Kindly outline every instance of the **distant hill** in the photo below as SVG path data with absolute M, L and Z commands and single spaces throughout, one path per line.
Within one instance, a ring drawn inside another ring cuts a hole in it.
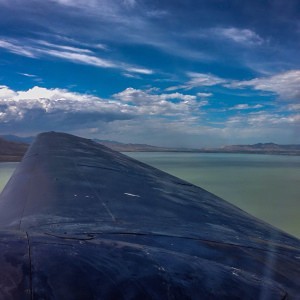
M 292 155 L 300 155 L 300 145 L 281 145 L 273 143 L 259 143 L 251 145 L 230 145 L 219 148 L 202 148 L 198 149 L 184 148 L 160 147 L 143 144 L 127 144 L 113 141 L 101 140 L 95 140 L 95 141 L 108 147 L 114 150 L 121 152 L 182 152 L 205 153 L 236 153 L 259 154 L 269 154 Z
M 27 150 L 29 146 L 29 145 L 25 143 L 9 141 L 4 139 L 0 137 L 0 162 L 16 162 L 21 160 Z
M 250 153 L 272 154 L 276 154 L 295 155 L 300 155 L 300 145 L 298 144 L 285 145 L 281 145 L 273 143 L 256 143 L 258 144 L 248 145 L 236 145 L 226 146 L 220 149 L 227 153 L 227 152 Z
M 8 141 L 17 142 L 25 143 L 27 144 L 31 144 L 35 138 L 35 136 L 32 136 L 22 137 L 14 135 L 0 135 L 0 138 L 2 138 Z
M 186 148 L 159 147 L 146 144 L 122 143 L 114 141 L 95 139 L 95 141 L 119 152 L 179 152 L 202 153 L 236 153 L 259 154 L 295 155 L 300 156 L 300 144 L 288 145 L 281 145 L 273 143 L 260 143 L 249 145 L 230 145 L 219 148 L 202 148 L 198 149 Z M 21 137 L 13 135 L 4 135 L 0 137 L 0 162 L 16 161 L 20 161 L 30 144 L 34 139 L 34 137 Z
M 165 152 L 180 151 L 179 149 L 175 148 L 160 147 L 144 144 L 133 144 L 131 143 L 127 144 L 114 141 L 102 140 L 97 139 L 93 140 L 105 146 L 117 151 L 122 152 Z M 188 151 L 188 150 L 189 149 L 185 150 Z

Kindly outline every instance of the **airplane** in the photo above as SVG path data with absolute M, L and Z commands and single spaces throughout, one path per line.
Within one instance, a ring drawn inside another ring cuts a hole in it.
M 208 191 L 110 149 L 91 140 L 64 133 L 48 132 L 39 135 L 30 147 L 0 196 L 0 299 L 197 299 L 300 299 L 300 240 L 252 216 Z

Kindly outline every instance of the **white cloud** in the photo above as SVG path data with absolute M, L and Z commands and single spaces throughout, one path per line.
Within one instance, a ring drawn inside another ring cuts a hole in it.
M 23 56 L 33 58 L 37 57 L 36 56 L 33 50 L 29 47 L 24 47 L 21 45 L 15 44 L 11 42 L 3 40 L 0 40 L 0 48 L 6 49 L 7 50 L 12 53 Z
M 271 140 L 276 142 L 293 140 L 294 143 L 299 140 L 300 114 L 294 111 L 292 105 L 290 111 L 273 113 L 265 111 L 247 111 L 242 116 L 240 112 L 226 120 L 221 120 L 217 123 L 210 122 L 210 117 L 203 107 L 209 103 L 205 100 L 199 101 L 198 96 L 181 93 L 163 93 L 155 88 L 144 90 L 128 88 L 114 95 L 109 99 L 103 99 L 94 95 L 77 93 L 64 89 L 49 89 L 37 86 L 24 91 L 15 91 L 5 86 L 0 86 L 0 132 L 33 132 L 49 130 L 57 130 L 97 137 L 121 140 L 121 141 L 149 143 L 161 145 L 195 147 L 200 146 L 208 146 L 242 142 Z M 250 105 L 241 105 L 239 109 L 247 109 Z
M 17 96 L 17 93 L 10 89 L 6 86 L 0 86 L 0 100 L 10 98 Z
M 273 119 L 271 114 L 263 116 L 262 112 L 260 118 L 260 123 L 256 126 L 254 117 L 249 122 L 242 117 L 232 119 L 224 123 L 218 124 L 218 126 L 204 125 L 199 122 L 199 118 L 193 116 L 189 117 L 185 116 L 177 120 L 150 117 L 141 119 L 119 120 L 105 124 L 97 129 L 93 128 L 93 136 L 99 136 L 103 139 L 111 139 L 125 142 L 146 143 L 160 146 L 193 147 L 209 147 L 233 144 L 245 144 L 261 142 L 292 143 L 299 143 L 299 134 L 300 124 L 295 123 L 297 116 L 286 118 L 277 116 L 277 120 Z M 262 120 L 269 120 L 268 123 Z M 81 132 L 83 135 L 87 132 Z
M 198 95 L 197 96 L 201 98 L 207 98 L 213 96 L 213 94 L 212 93 L 208 93 L 200 92 L 196 94 Z
M 245 110 L 254 109 L 258 109 L 263 107 L 264 106 L 260 104 L 252 105 L 252 106 L 248 104 L 238 104 L 233 107 L 229 108 L 231 110 Z
M 76 47 L 61 45 L 59 45 L 47 42 L 48 41 L 38 40 L 36 41 L 32 41 L 44 46 L 45 46 L 49 48 L 54 48 L 66 51 L 78 53 L 83 53 L 92 54 L 92 51 L 88 49 L 84 49 Z
M 153 70 L 148 69 L 144 68 L 140 68 L 127 66 L 124 65 L 124 69 L 128 72 L 130 72 L 142 74 L 149 75 L 154 73 Z
M 172 55 L 183 57 L 187 59 L 207 61 L 215 58 L 209 53 L 202 52 L 202 50 L 188 46 L 185 42 L 185 37 L 178 40 L 178 35 L 170 34 L 167 29 L 156 20 L 162 20 L 167 18 L 169 13 L 168 10 L 162 10 L 157 8 L 157 6 L 149 5 L 136 0 L 90 0 L 86 1 L 74 0 L 52 0 L 61 5 L 71 7 L 79 12 L 83 21 L 89 25 L 93 24 L 94 26 L 89 26 L 88 32 L 84 26 L 77 30 L 86 37 L 101 37 L 101 40 L 110 41 L 114 44 L 120 42 L 126 44 L 132 44 L 147 45 L 158 49 Z M 68 31 L 67 27 L 59 30 Z M 72 34 L 73 28 L 67 34 Z M 98 30 L 99 26 L 102 30 Z
M 224 83 L 227 81 L 215 75 L 200 73 L 192 72 L 188 72 L 187 74 L 190 78 L 190 79 L 186 84 L 187 87 L 190 88 L 204 86 L 212 86 Z
M 216 28 L 212 31 L 216 34 L 219 35 L 224 38 L 234 41 L 236 43 L 240 44 L 253 46 L 254 45 L 261 45 L 264 41 L 258 34 L 253 31 L 249 29 L 242 29 L 231 27 L 227 28 Z
M 230 117 L 226 123 L 236 126 L 242 126 L 246 127 L 248 126 L 262 129 L 266 127 L 274 126 L 276 127 L 284 125 L 289 125 L 293 124 L 299 126 L 300 124 L 300 114 L 291 114 L 287 115 L 281 114 L 271 113 L 264 111 L 258 111 L 260 112 L 251 113 L 247 115 L 239 116 L 241 115 Z
M 196 96 L 178 93 L 164 94 L 157 94 L 157 89 L 141 90 L 129 88 L 117 94 L 113 95 L 113 99 L 104 99 L 88 94 L 83 94 L 71 92 L 65 89 L 49 89 L 36 86 L 28 90 L 22 91 L 14 91 L 5 86 L 0 86 L 0 115 L 1 123 L 0 130 L 5 130 L 8 126 L 28 127 L 30 123 L 32 128 L 41 129 L 69 128 L 69 126 L 76 128 L 80 127 L 84 124 L 92 124 L 99 122 L 108 122 L 127 119 L 153 117 L 161 119 L 170 116 L 178 120 L 181 118 L 188 119 L 192 116 L 194 111 L 198 111 L 200 107 L 206 104 L 196 101 Z
M 295 103 L 297 104 L 291 104 L 287 106 L 287 110 L 290 111 L 300 111 L 300 103 Z
M 68 120 L 72 115 L 72 122 L 76 122 L 76 114 L 80 118 L 83 114 L 87 120 L 77 120 L 78 125 L 82 122 L 88 122 L 88 116 L 92 116 L 92 121 L 95 119 L 111 118 L 112 119 L 122 119 L 134 114 L 134 108 L 130 109 L 127 105 L 116 101 L 107 101 L 98 97 L 86 94 L 81 94 L 62 89 L 48 89 L 36 86 L 26 91 L 14 91 L 3 85 L 0 89 L 0 103 L 1 121 L 5 123 L 9 123 L 13 124 L 17 121 L 22 121 L 25 125 L 28 120 L 34 125 L 35 123 L 31 116 L 37 117 L 38 121 L 44 118 L 45 122 L 44 126 L 55 126 L 55 124 L 47 123 L 59 119 L 63 122 Z M 58 126 L 63 124 L 57 124 Z
M 132 88 L 128 88 L 123 91 L 119 93 L 113 95 L 113 98 L 125 103 L 136 106 L 138 110 L 141 114 L 160 115 L 181 115 L 190 113 L 195 110 L 199 109 L 203 104 L 196 102 L 196 96 L 179 93 L 172 93 L 168 94 L 164 93 L 161 94 L 153 93 L 153 89 L 147 90 L 146 91 Z
M 137 73 L 143 75 L 149 75 L 154 73 L 153 70 L 136 66 L 131 65 L 124 63 L 116 61 L 112 61 L 98 56 L 95 53 L 88 49 L 84 49 L 67 45 L 58 45 L 44 41 L 38 40 L 30 40 L 31 44 L 30 46 L 27 46 L 28 41 L 9 41 L 0 40 L 0 48 L 4 48 L 8 51 L 18 55 L 25 56 L 33 58 L 38 58 L 42 56 L 49 56 L 58 58 L 76 63 L 84 64 L 102 68 L 111 68 L 124 70 L 130 73 Z
M 123 72 L 125 73 L 122 73 L 123 76 L 128 78 L 141 79 L 142 79 L 142 77 L 136 74 L 134 74 Z
M 95 56 L 79 53 L 70 52 L 47 49 L 39 49 L 38 52 L 52 56 L 60 58 L 71 61 L 77 63 L 81 63 L 98 67 L 107 68 L 117 68 L 117 65 L 110 61 L 105 59 L 100 58 Z
M 256 78 L 251 80 L 245 81 L 237 81 L 226 85 L 226 87 L 233 88 L 240 88 L 251 87 L 257 90 L 267 91 L 275 93 L 283 100 L 300 100 L 300 70 L 291 70 L 286 72 L 278 74 L 268 77 Z
M 17 73 L 19 74 L 26 77 L 32 78 L 36 78 L 37 76 L 33 74 L 23 73 Z
M 190 89 L 198 87 L 211 86 L 222 84 L 224 84 L 229 81 L 214 75 L 202 73 L 192 72 L 187 72 L 187 76 L 190 78 L 187 82 L 182 85 L 174 86 L 169 87 L 164 90 L 168 91 L 172 91 L 180 89 L 190 90 Z M 209 93 L 201 93 L 206 95 L 206 97 L 208 97 L 212 95 Z
M 99 41 L 118 46 L 123 44 L 146 45 L 154 47 L 171 55 L 180 56 L 190 60 L 205 61 L 215 59 L 214 55 L 205 51 L 196 46 L 192 46 L 186 43 L 186 36 L 179 37 L 175 32 L 170 34 L 167 26 L 162 26 L 162 22 L 169 17 L 169 9 L 160 9 L 159 6 L 135 0 L 62 0 L 40 1 L 39 13 L 34 9 L 36 0 L 19 1 L 21 0 L 10 0 L 10 5 L 17 11 L 16 19 L 19 15 L 23 21 L 22 15 L 25 10 L 28 15 L 24 18 L 24 22 L 40 25 L 41 24 L 55 35 L 74 37 L 74 34 L 82 40 L 93 43 Z M 77 24 L 85 24 L 82 26 L 77 26 Z M 74 25 L 76 28 L 76 34 L 74 31 Z M 41 31 L 37 32 L 40 36 Z
M 299 134 L 300 126 L 300 114 L 291 114 L 273 113 L 266 111 L 259 111 L 241 115 L 237 115 L 230 117 L 227 121 L 223 123 L 218 133 L 225 142 L 224 144 L 248 144 L 260 142 L 273 142 L 281 144 L 289 144 L 300 143 L 300 138 Z

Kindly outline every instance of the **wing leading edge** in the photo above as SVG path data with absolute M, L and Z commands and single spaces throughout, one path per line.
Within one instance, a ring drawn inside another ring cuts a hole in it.
M 300 299 L 300 241 L 293 237 L 255 218 L 205 190 L 107 148 L 89 140 L 66 134 L 50 132 L 41 134 L 36 139 L 0 196 L 0 259 L 5 267 L 0 273 L 0 295 L 8 299 L 78 299 L 295 299 Z

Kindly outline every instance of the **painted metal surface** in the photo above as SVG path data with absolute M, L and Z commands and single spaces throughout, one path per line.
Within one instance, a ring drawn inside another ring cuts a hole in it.
M 6 299 L 73 299 L 300 299 L 300 241 L 293 237 L 253 217 L 205 190 L 132 159 L 89 140 L 65 134 L 52 132 L 39 135 L 0 196 L 0 248 L 0 265 L 5 267 L 0 273 L 0 297 L 5 291 Z M 7 260 L 8 251 L 12 262 Z M 11 281 L 7 278 L 19 278 Z

